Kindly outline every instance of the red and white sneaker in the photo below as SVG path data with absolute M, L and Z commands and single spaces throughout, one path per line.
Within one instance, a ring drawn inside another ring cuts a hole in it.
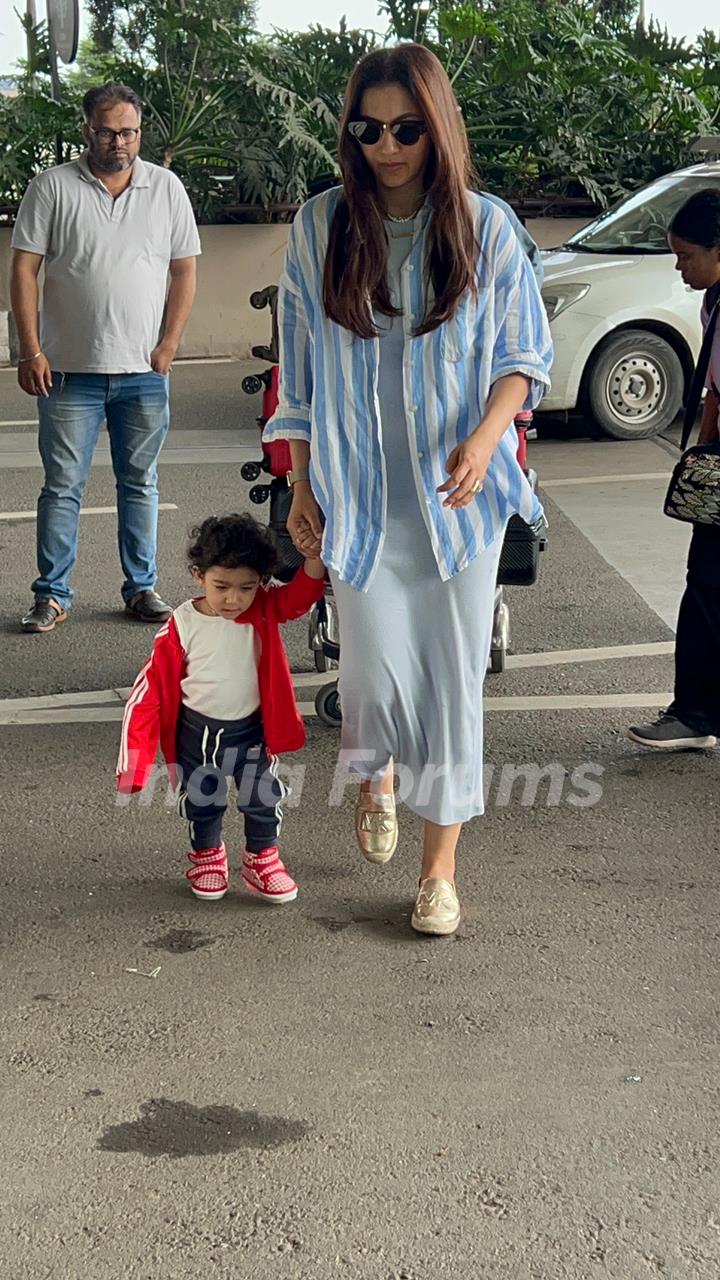
M 222 843 L 220 847 L 197 851 L 191 851 L 188 856 L 192 866 L 186 873 L 193 893 L 197 898 L 208 900 L 219 900 L 226 894 L 228 886 L 228 861 L 225 847 Z
M 273 846 L 254 854 L 246 850 L 243 855 L 242 870 L 243 879 L 249 891 L 267 901 L 280 904 L 292 901 L 297 897 L 298 887 L 287 871 L 279 855 L 278 847 Z

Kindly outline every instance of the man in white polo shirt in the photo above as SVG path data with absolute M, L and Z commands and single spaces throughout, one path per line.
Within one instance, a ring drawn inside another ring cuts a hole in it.
M 109 83 L 90 90 L 83 99 L 85 153 L 77 160 L 35 176 L 21 203 L 14 228 L 11 300 L 19 338 L 19 383 L 26 393 L 39 399 L 39 448 L 46 476 L 38 504 L 37 533 L 38 576 L 32 585 L 34 605 L 21 621 L 25 632 L 48 632 L 67 616 L 73 596 L 69 580 L 76 560 L 78 523 L 83 493 L 102 423 L 106 421 L 117 488 L 118 536 L 126 614 L 141 621 L 160 624 L 172 611 L 155 592 L 158 500 L 157 460 L 169 426 L 168 375 L 193 303 L 200 242 L 188 196 L 176 174 L 140 159 L 142 104 L 136 92 L 120 83 Z M 38 274 L 44 262 L 44 284 L 38 328 Z

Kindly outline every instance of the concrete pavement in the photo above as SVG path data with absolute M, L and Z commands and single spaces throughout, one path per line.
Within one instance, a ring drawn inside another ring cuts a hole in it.
M 42 723 L 5 723 L 0 731 L 5 981 L 2 988 L 4 1209 L 0 1232 L 0 1276 L 62 1280 L 331 1279 L 612 1280 L 715 1280 L 720 1272 L 718 1145 L 718 753 L 651 759 L 635 751 L 623 736 L 625 724 L 660 707 L 672 684 L 671 620 L 682 585 L 682 530 L 654 515 L 672 457 L 662 445 L 540 441 L 531 459 L 545 481 L 551 540 L 537 589 L 510 593 L 515 665 L 487 682 L 488 814 L 464 831 L 458 877 L 465 922 L 453 940 L 418 940 L 409 927 L 421 824 L 404 810 L 400 849 L 384 870 L 366 866 L 352 845 L 352 790 L 331 804 L 338 736 L 308 715 L 306 750 L 287 760 L 296 790 L 283 833 L 285 855 L 302 888 L 296 905 L 273 911 L 246 898 L 239 886 L 240 826 L 227 818 L 235 876 L 228 898 L 213 906 L 190 899 L 183 881 L 185 832 L 158 789 L 149 804 L 116 805 L 112 787 L 118 723 L 100 718 L 61 720 L 57 712 L 115 708 L 92 698 L 132 682 L 153 633 L 120 617 L 113 515 L 83 517 L 76 606 L 68 624 L 49 637 L 24 637 L 16 629 L 32 571 L 33 521 L 0 519 L 3 568 L 0 713 L 66 692 L 65 706 L 33 704 Z M 178 409 L 162 470 L 161 563 L 163 590 L 175 601 L 190 591 L 181 551 L 188 526 L 211 510 L 245 505 L 236 464 L 256 450 L 251 401 L 236 395 L 237 365 L 176 370 Z M 32 511 L 38 485 L 30 427 L 0 427 L 0 511 Z M 301 621 L 288 628 L 288 648 L 304 701 L 312 703 L 312 665 Z M 112 474 L 100 457 L 87 492 L 88 507 L 113 506 Z M 31 417 L 6 374 L 0 374 L 0 423 Z

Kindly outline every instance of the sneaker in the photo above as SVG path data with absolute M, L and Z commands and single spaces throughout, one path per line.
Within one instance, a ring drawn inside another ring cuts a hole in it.
M 126 603 L 125 610 L 126 615 L 142 622 L 153 624 L 159 624 L 168 620 L 172 613 L 172 608 L 163 601 L 155 591 L 146 590 L 136 594 L 133 598 Z
M 22 630 L 27 633 L 45 633 L 50 631 L 67 618 L 67 611 L 53 599 L 48 597 L 36 596 L 32 609 L 22 618 L 21 623 Z
M 242 866 L 242 876 L 246 886 L 250 892 L 269 902 L 281 904 L 294 900 L 298 893 L 298 887 L 287 871 L 280 858 L 278 848 L 274 845 L 258 853 L 244 852 Z
M 187 855 L 193 866 L 185 873 L 193 893 L 198 898 L 208 900 L 219 900 L 226 894 L 228 886 L 228 864 L 225 846 L 222 843 L 219 847 L 196 851 L 192 851 Z
M 630 740 L 644 746 L 660 750 L 671 751 L 714 748 L 717 744 L 716 736 L 709 734 L 701 734 L 686 725 L 670 712 L 663 711 L 655 722 L 629 728 L 626 734 Z
M 460 922 L 460 908 L 454 884 L 441 878 L 430 877 L 421 881 L 411 920 L 412 928 L 417 932 L 434 935 L 448 935 L 455 932 Z

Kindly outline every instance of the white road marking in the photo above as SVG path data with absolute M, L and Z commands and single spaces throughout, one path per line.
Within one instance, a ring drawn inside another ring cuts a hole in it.
M 106 690 L 72 692 L 31 697 L 0 700 L 0 713 L 38 709 L 45 710 L 60 709 L 85 705 L 97 707 L 105 703 L 124 703 L 131 690 L 106 689 Z
M 650 693 L 547 695 L 506 697 L 490 697 L 483 700 L 486 713 L 548 711 L 655 709 L 670 704 L 671 693 Z M 120 721 L 123 715 L 123 705 L 89 706 L 85 705 L 41 706 L 7 709 L 5 703 L 0 702 L 0 726 L 47 725 Z M 314 718 L 316 714 L 314 703 L 301 701 L 297 706 L 303 718 Z
M 636 481 L 644 481 L 669 480 L 670 470 L 659 472 L 602 475 L 554 479 L 539 481 L 540 487 L 548 489 L 563 487 L 570 487 L 601 484 L 626 483 Z
M 14 521 L 27 520 L 34 520 L 38 517 L 35 510 L 28 511 L 0 512 L 0 520 Z M 82 508 L 80 512 L 80 516 L 93 515 L 117 514 L 117 508 L 114 506 L 106 507 L 90 507 Z M 163 511 L 178 510 L 177 505 L 172 503 L 161 503 L 157 509 Z
M 657 708 L 669 705 L 673 696 L 669 693 L 654 693 L 589 694 L 567 695 L 540 695 L 488 698 L 484 699 L 484 709 L 488 712 L 576 710 L 595 709 L 607 710 L 641 708 Z
M 132 690 L 130 686 L 88 691 L 82 691 L 0 700 L 0 725 L 51 724 L 113 721 L 122 719 L 124 703 Z M 483 700 L 487 713 L 498 712 L 652 708 L 664 706 L 672 700 L 669 693 L 628 693 L 615 694 L 549 694 L 494 697 L 490 695 Z M 674 649 L 673 640 L 644 644 L 514 655 L 507 657 L 508 668 L 529 669 L 644 656 L 671 655 Z M 316 689 L 336 679 L 336 671 L 326 673 L 310 672 L 292 673 L 296 690 Z M 314 702 L 299 701 L 299 713 L 307 719 L 315 716 Z
M 197 358 L 189 357 L 179 358 L 174 361 L 174 369 L 203 365 L 245 363 L 251 363 L 255 358 L 248 356 L 246 357 L 236 357 L 232 356 L 224 357 L 201 357 Z M 0 367 L 0 373 L 9 373 L 17 377 L 17 368 L 12 365 L 4 365 Z
M 675 640 L 661 642 L 549 652 L 509 655 L 506 660 L 507 669 L 526 669 L 585 663 L 590 662 L 639 657 L 660 656 L 674 653 Z
M 242 363 L 250 363 L 253 358 L 249 357 L 243 359 L 235 357 L 226 357 L 182 358 L 175 361 L 173 368 L 190 368 L 196 366 Z
M 5 726 L 44 725 L 52 725 L 74 723 L 96 723 L 122 720 L 124 710 L 123 706 L 95 707 L 84 707 L 76 706 L 56 710 L 46 709 L 21 710 L 9 712 L 0 711 L 0 725 Z
M 36 418 L 31 420 L 10 420 L 0 421 L 0 427 L 36 426 L 38 425 L 38 421 Z

